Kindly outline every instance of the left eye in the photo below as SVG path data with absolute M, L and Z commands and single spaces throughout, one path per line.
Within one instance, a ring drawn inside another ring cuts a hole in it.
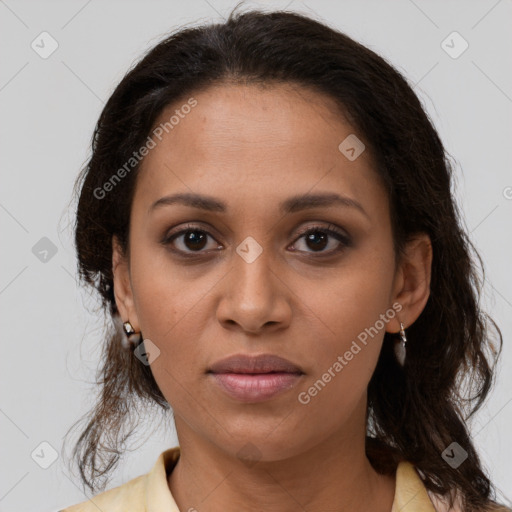
M 350 241 L 349 237 L 338 231 L 333 229 L 321 227 L 311 227 L 301 233 L 301 235 L 297 240 L 304 239 L 304 244 L 309 244 L 308 247 L 314 249 L 313 252 L 325 253 L 328 254 L 337 252 L 350 245 Z M 334 243 L 334 247 L 328 250 L 324 250 L 329 244 L 329 240 L 334 238 L 338 243 Z

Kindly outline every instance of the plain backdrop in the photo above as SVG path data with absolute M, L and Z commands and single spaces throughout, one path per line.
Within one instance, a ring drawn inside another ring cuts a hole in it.
M 95 0 L 42 1 L 0 0 L 0 120 L 1 162 L 0 219 L 1 231 L 0 300 L 2 333 L 0 411 L 0 512 L 51 512 L 87 499 L 64 464 L 61 451 L 63 436 L 92 403 L 94 396 L 94 379 L 100 352 L 102 317 L 92 309 L 93 301 L 77 286 L 72 231 L 74 206 L 70 204 L 74 180 L 89 154 L 89 145 L 94 125 L 109 94 L 133 62 L 169 32 L 187 24 L 222 20 L 236 3 L 228 0 L 103 1 Z M 473 424 L 473 436 L 484 463 L 498 489 L 501 502 L 512 504 L 511 442 L 512 408 L 512 323 L 512 274 L 510 270 L 512 243 L 512 122 L 512 73 L 510 63 L 512 43 L 512 2 L 504 0 L 456 1 L 314 1 L 245 2 L 247 7 L 287 8 L 325 20 L 389 60 L 407 77 L 430 115 L 455 162 L 457 198 L 465 216 L 467 229 L 484 259 L 487 276 L 483 304 L 497 322 L 504 334 L 504 348 L 495 389 Z M 133 452 L 127 452 L 112 480 L 110 488 L 148 471 L 161 451 L 178 443 L 172 427 L 155 431 L 145 443 L 142 438 Z M 50 56 L 43 54 L 58 46 Z

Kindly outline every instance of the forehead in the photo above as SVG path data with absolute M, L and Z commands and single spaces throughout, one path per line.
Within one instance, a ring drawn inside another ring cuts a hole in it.
M 252 200 L 255 196 L 275 199 L 318 189 L 335 191 L 348 195 L 361 197 L 377 192 L 377 180 L 369 154 L 365 151 L 355 160 L 351 161 L 340 151 L 339 144 L 354 133 L 354 129 L 346 120 L 333 99 L 312 90 L 289 84 L 279 84 L 270 86 L 229 84 L 216 86 L 184 98 L 166 107 L 155 123 L 152 133 L 160 127 L 160 138 L 152 137 L 156 144 L 142 162 L 137 180 L 136 198 L 147 204 L 166 194 L 178 191 L 203 193 L 225 197 L 226 202 Z
M 193 145 L 200 153 L 187 155 L 188 159 L 202 156 L 203 152 L 208 155 L 217 157 L 227 154 L 233 156 L 240 152 L 259 151 L 263 148 L 276 153 L 292 150 L 300 153 L 315 151 L 331 151 L 338 148 L 336 142 L 342 133 L 352 129 L 344 120 L 340 110 L 331 98 L 293 84 L 257 85 L 245 85 L 225 84 L 213 87 L 192 96 L 197 101 L 197 105 L 191 109 L 189 113 L 176 116 L 185 106 L 189 98 L 185 98 L 167 107 L 159 117 L 155 125 L 160 127 L 173 116 L 176 124 L 163 135 L 169 143 L 172 139 L 175 145 Z M 263 158 L 265 154 L 259 153 L 259 157 Z

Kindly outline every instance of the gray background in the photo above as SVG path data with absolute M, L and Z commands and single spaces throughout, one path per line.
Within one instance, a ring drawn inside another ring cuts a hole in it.
M 67 430 L 91 406 L 95 391 L 93 384 L 101 340 L 102 315 L 94 312 L 95 300 L 77 287 L 72 239 L 73 207 L 68 208 L 74 179 L 86 159 L 93 128 L 104 102 L 130 65 L 166 33 L 186 24 L 222 19 L 236 2 L 219 0 L 159 1 L 28 1 L 0 0 L 0 53 L 1 162 L 0 221 L 2 232 L 0 278 L 0 306 L 2 313 L 2 339 L 0 409 L 1 452 L 0 457 L 0 511 L 53 511 L 87 499 L 62 463 L 62 439 Z M 505 370 L 512 365 L 512 275 L 510 271 L 512 200 L 511 148 L 512 74 L 510 65 L 512 1 L 313 1 L 246 2 L 246 4 L 297 10 L 324 19 L 388 59 L 410 79 L 454 160 L 457 174 L 457 197 L 465 215 L 467 227 L 485 262 L 487 274 L 484 303 L 502 329 L 505 344 L 495 391 L 473 423 L 474 440 L 504 503 L 512 504 L 511 442 L 512 408 L 512 373 Z M 162 450 L 177 444 L 174 429 L 159 430 L 133 453 L 127 453 L 110 486 L 118 485 L 149 470 Z M 447 54 L 440 43 L 455 30 L 470 44 L 467 50 L 456 59 Z M 30 45 L 46 30 L 60 46 L 45 60 Z M 59 457 L 48 469 L 43 469 L 30 457 L 34 450 L 47 458 L 52 449 L 40 443 L 49 442 Z M 49 238 L 57 253 L 40 253 L 49 243 L 41 238 Z

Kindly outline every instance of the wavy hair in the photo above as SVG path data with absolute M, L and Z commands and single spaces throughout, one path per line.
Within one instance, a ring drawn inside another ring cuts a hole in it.
M 87 423 L 73 449 L 83 483 L 93 491 L 102 490 L 122 454 L 124 445 L 137 428 L 137 412 L 150 404 L 165 414 L 171 409 L 146 365 L 122 348 L 119 316 L 114 298 L 112 264 L 112 236 L 116 234 L 125 253 L 128 247 L 130 211 L 138 165 L 116 185 L 116 191 L 99 200 L 97 190 L 144 144 L 158 116 L 166 106 L 209 87 L 223 83 L 270 84 L 285 83 L 314 90 L 334 100 L 370 151 L 378 174 L 388 193 L 395 255 L 399 259 L 408 240 L 418 233 L 427 233 L 432 241 L 433 255 L 429 300 L 417 321 L 408 328 L 407 360 L 403 368 L 398 365 L 391 350 L 396 337 L 386 332 L 380 357 L 368 388 L 367 455 L 378 472 L 390 473 L 401 458 L 410 461 L 421 472 L 426 488 L 440 495 L 459 491 L 466 512 L 491 508 L 495 491 L 482 466 L 465 424 L 483 403 L 492 386 L 503 341 L 499 327 L 478 305 L 484 281 L 484 265 L 468 235 L 452 193 L 454 182 L 453 166 L 436 130 L 408 81 L 387 61 L 363 45 L 325 23 L 297 13 L 253 10 L 241 13 L 235 8 L 225 22 L 184 28 L 164 38 L 127 72 L 107 101 L 94 130 L 91 155 L 74 184 L 78 202 L 74 230 L 80 281 L 98 292 L 108 325 L 97 383 L 101 388 L 95 405 L 82 419 Z M 454 470 L 440 455 L 455 440 L 468 454 L 467 460 Z

